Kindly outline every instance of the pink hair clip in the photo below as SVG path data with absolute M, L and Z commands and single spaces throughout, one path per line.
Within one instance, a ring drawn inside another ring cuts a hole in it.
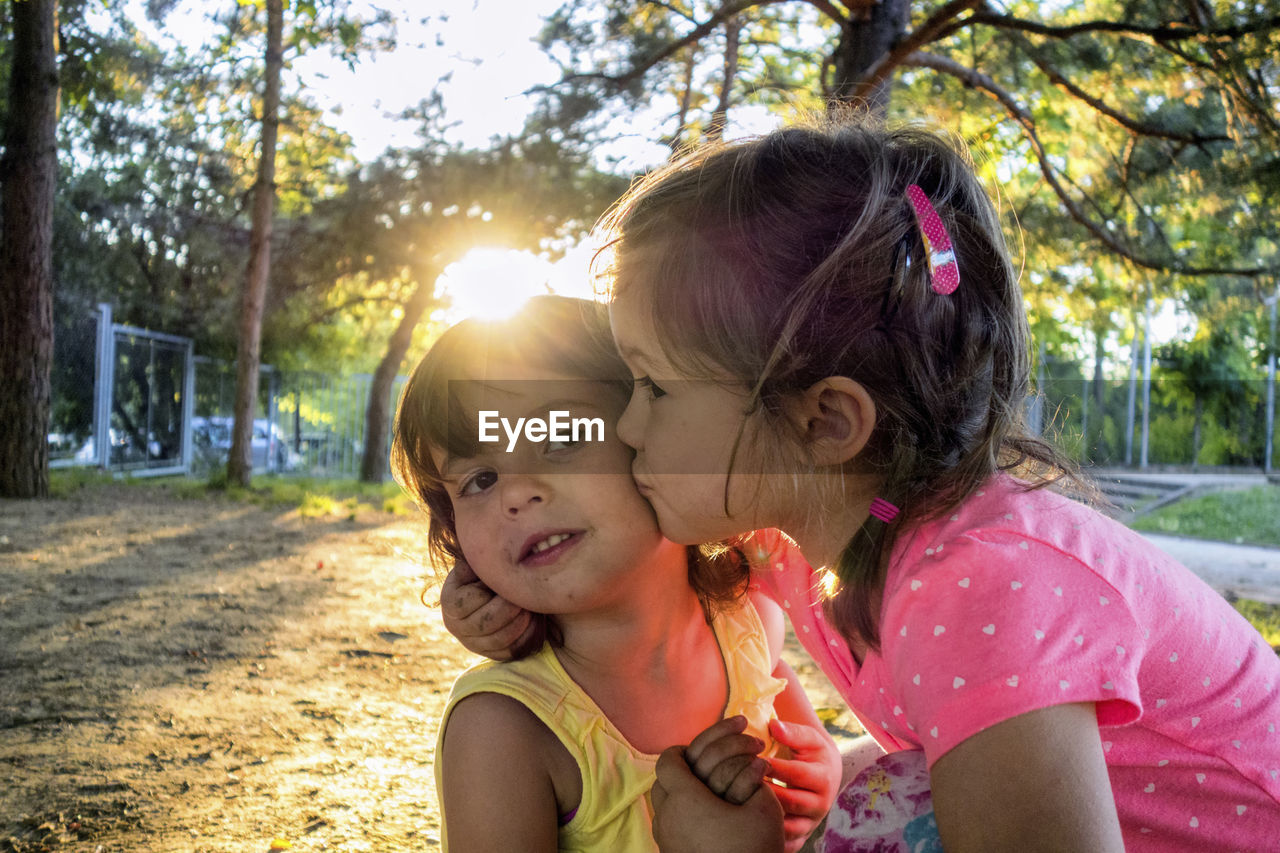
M 957 260 L 951 240 L 945 226 L 925 193 L 917 184 L 907 186 L 906 193 L 919 227 L 926 251 L 932 289 L 938 294 L 949 295 L 956 290 L 960 282 Z
M 883 499 L 876 497 L 871 502 L 869 509 L 869 514 L 887 524 L 893 521 L 899 513 L 899 508 Z

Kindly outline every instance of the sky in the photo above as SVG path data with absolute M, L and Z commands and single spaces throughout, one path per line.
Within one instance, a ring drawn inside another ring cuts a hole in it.
M 421 101 L 446 74 L 452 74 L 441 86 L 452 139 L 468 147 L 484 147 L 493 136 L 518 132 L 533 102 L 525 92 L 534 86 L 554 83 L 561 71 L 534 41 L 545 20 L 563 0 L 351 0 L 356 13 L 372 5 L 387 9 L 398 19 L 396 50 L 364 55 L 352 69 L 318 49 L 294 62 L 292 70 L 306 85 L 308 95 L 327 111 L 330 123 L 352 136 L 357 159 L 371 161 L 388 146 L 416 144 L 416 122 L 395 119 L 397 114 Z M 447 322 L 514 309 L 521 297 L 550 290 L 569 295 L 592 296 L 588 278 L 589 248 L 577 249 L 555 264 L 529 253 L 482 246 L 447 270 L 440 284 L 455 304 L 439 318 Z M 212 30 L 207 15 L 227 1 L 186 0 L 166 21 L 166 36 L 185 41 L 202 41 Z M 634 140 L 609 153 L 622 157 L 622 167 L 639 170 L 661 163 L 666 147 Z M 1158 339 L 1170 339 L 1186 331 L 1165 305 L 1153 325 Z M 772 126 L 775 119 L 749 115 L 737 128 L 751 133 Z M 663 117 L 659 107 L 652 116 L 632 120 L 633 126 L 653 125 L 653 132 L 635 136 L 656 137 Z
M 353 13 L 359 15 L 371 5 L 391 11 L 398 23 L 394 51 L 364 54 L 352 68 L 319 49 L 293 61 L 289 71 L 306 85 L 307 95 L 326 111 L 329 123 L 352 136 L 356 158 L 367 163 L 388 147 L 415 145 L 417 123 L 396 118 L 398 114 L 424 99 L 446 74 L 450 77 L 440 84 L 449 123 L 448 137 L 468 147 L 485 147 L 492 137 L 519 132 L 533 103 L 525 93 L 530 87 L 559 80 L 560 70 L 534 41 L 545 18 L 559 6 L 561 0 L 352 0 Z M 467 316 L 490 316 L 515 309 L 522 298 L 549 290 L 567 295 L 592 296 L 587 273 L 590 251 L 585 248 L 571 251 L 556 264 L 530 253 L 482 246 L 446 270 L 440 284 L 454 303 L 440 318 L 449 324 Z M 189 0 L 171 11 L 162 30 L 148 24 L 139 10 L 132 16 L 153 38 L 193 45 L 206 41 L 216 28 L 209 18 L 223 4 Z M 659 162 L 665 149 L 652 145 L 627 152 L 634 168 L 641 169 Z
M 448 138 L 467 147 L 485 148 L 493 137 L 517 133 L 534 103 L 528 89 L 553 83 L 561 77 L 561 70 L 534 41 L 546 19 L 564 0 L 351 0 L 352 15 L 366 18 L 373 7 L 388 10 L 397 21 L 395 50 L 364 54 L 352 68 L 320 48 L 292 61 L 289 73 L 305 85 L 307 95 L 326 111 L 329 123 L 352 136 L 355 157 L 368 163 L 390 146 L 416 145 L 417 122 L 398 119 L 398 114 L 422 101 L 439 83 L 449 124 Z M 591 251 L 585 247 L 571 252 L 555 265 L 530 253 L 482 247 L 447 270 L 442 285 L 456 303 L 441 319 L 448 321 L 510 309 L 517 296 L 552 291 L 569 295 L 591 296 L 587 267 Z M 655 140 L 674 113 L 657 103 L 647 114 L 628 116 L 619 142 L 598 153 L 602 161 L 616 160 L 615 168 L 639 172 L 662 163 L 669 151 Z M 202 43 L 217 29 L 210 17 L 232 0 L 184 0 L 168 15 L 162 30 L 145 23 L 140 0 L 128 0 L 138 11 L 131 16 L 157 40 L 173 40 L 191 45 Z M 737 110 L 727 132 L 757 132 L 777 122 L 763 110 Z
M 559 70 L 534 42 L 544 19 L 559 6 L 561 0 L 349 0 L 353 17 L 369 17 L 373 8 L 388 10 L 395 17 L 397 45 L 393 51 L 364 53 L 352 69 L 320 48 L 290 61 L 289 73 L 305 82 L 308 96 L 328 111 L 333 125 L 351 134 L 359 160 L 373 160 L 387 145 L 415 143 L 414 122 L 395 121 L 395 114 L 418 103 L 446 73 L 453 75 L 443 88 L 454 139 L 471 146 L 483 146 L 492 135 L 518 131 L 531 103 L 523 91 L 559 79 Z M 154 39 L 196 45 L 206 41 L 220 28 L 211 18 L 233 0 L 187 0 L 176 5 L 159 28 L 144 19 L 141 0 L 128 0 L 133 8 L 132 18 Z
M 532 102 L 522 93 L 534 85 L 552 83 L 560 76 L 557 68 L 533 41 L 547 16 L 559 5 L 559 0 L 382 0 L 377 4 L 398 16 L 397 47 L 393 52 L 366 55 L 352 70 L 317 51 L 295 65 L 318 103 L 331 110 L 331 122 L 352 135 L 360 160 L 371 160 L 389 144 L 414 144 L 414 124 L 395 121 L 392 116 L 426 96 L 441 77 L 451 72 L 451 79 L 442 86 L 453 138 L 468 146 L 481 147 L 494 135 L 518 132 Z M 430 16 L 425 24 L 418 19 Z
M 532 105 L 527 89 L 559 80 L 560 70 L 534 41 L 544 19 L 557 8 L 561 0 L 381 0 L 400 20 L 395 51 L 365 57 L 352 69 L 317 54 L 297 67 L 316 101 L 330 111 L 330 123 L 352 135 L 357 158 L 370 161 L 388 146 L 415 144 L 415 123 L 395 120 L 394 115 L 419 102 L 446 73 L 452 76 L 441 85 L 452 138 L 468 147 L 484 147 L 493 136 L 518 133 Z M 589 250 L 572 251 L 556 265 L 527 251 L 480 248 L 446 270 L 440 284 L 453 303 L 441 319 L 449 323 L 468 316 L 490 317 L 515 310 L 524 297 L 548 291 L 591 298 L 588 274 Z M 423 25 L 418 19 L 430 15 L 431 20 Z

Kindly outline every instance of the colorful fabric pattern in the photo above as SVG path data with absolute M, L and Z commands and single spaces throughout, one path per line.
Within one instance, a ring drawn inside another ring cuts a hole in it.
M 823 853 L 943 853 L 933 812 L 928 768 L 923 751 L 907 750 L 885 755 L 859 773 L 841 792 L 829 815 L 819 849 Z

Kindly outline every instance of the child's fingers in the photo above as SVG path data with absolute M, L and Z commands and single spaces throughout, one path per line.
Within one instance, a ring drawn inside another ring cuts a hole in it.
M 776 758 L 769 760 L 770 768 L 767 775 L 775 781 L 782 783 L 791 789 L 800 789 L 808 791 L 827 791 L 830 787 L 826 766 L 808 761 Z
M 442 610 L 446 617 L 457 620 L 465 620 L 497 596 L 476 577 L 475 573 L 465 561 L 458 561 L 450 570 L 446 576 L 441 587 L 440 601 Z
M 784 853 L 796 853 L 803 848 L 806 840 L 814 831 L 818 822 L 804 818 L 784 817 L 783 827 L 785 842 L 783 848 Z
M 747 722 L 745 716 L 737 715 L 719 721 L 706 729 L 694 738 L 692 742 L 685 748 L 685 757 L 691 766 L 696 764 L 707 747 L 725 737 L 742 733 L 746 729 Z
M 653 835 L 660 849 L 674 853 L 697 850 L 703 853 L 775 853 L 784 847 L 782 811 L 770 786 L 760 785 L 744 805 L 732 805 L 714 795 L 692 773 L 685 759 L 685 749 L 671 746 L 660 755 L 656 767 L 656 780 L 651 791 L 651 801 L 654 807 Z
M 826 799 L 812 791 L 808 790 L 773 786 L 773 790 L 788 817 L 808 820 L 812 823 L 819 821 L 824 817 L 828 809 Z
M 705 745 L 695 758 L 692 754 L 692 750 L 686 750 L 686 758 L 696 776 L 721 793 L 723 786 L 719 788 L 711 783 L 713 772 L 724 763 L 736 761 L 738 769 L 756 756 L 765 746 L 759 739 L 744 733 L 725 736 Z M 724 778 L 726 771 L 721 771 L 720 778 Z M 724 779 L 727 786 L 728 779 Z
M 705 781 L 708 787 L 721 798 L 734 805 L 744 804 L 752 797 L 763 782 L 769 765 L 764 759 L 751 755 L 738 755 L 723 762 L 715 767 Z
M 465 559 L 458 559 L 451 568 L 446 578 L 445 585 L 447 587 L 451 579 L 458 585 L 476 583 L 479 579 L 473 569 Z
M 673 746 L 663 751 L 657 762 L 655 773 L 656 777 L 650 793 L 651 803 L 656 811 L 660 811 L 669 795 L 667 785 L 674 780 L 678 781 L 682 773 L 688 773 L 688 767 L 684 759 L 684 748 L 680 746 Z
M 514 606 L 499 597 L 492 602 L 493 612 L 482 614 L 479 628 L 483 633 L 473 636 L 471 642 L 467 644 L 469 649 L 492 659 L 499 660 L 512 656 L 514 649 L 530 631 L 534 620 L 532 614 Z
M 535 629 L 535 620 L 532 614 L 496 596 L 464 618 L 455 618 L 442 606 L 445 626 L 468 650 L 495 660 L 506 660 L 512 658 L 512 653 Z
M 507 647 L 512 659 L 521 659 L 530 655 L 541 649 L 546 639 L 546 628 L 547 620 L 543 615 L 526 613 L 528 617 L 526 626 L 517 639 Z
M 773 738 L 787 747 L 794 753 L 798 755 L 820 750 L 825 750 L 830 742 L 827 736 L 812 726 L 801 723 L 789 723 L 773 718 L 769 723 L 769 731 Z

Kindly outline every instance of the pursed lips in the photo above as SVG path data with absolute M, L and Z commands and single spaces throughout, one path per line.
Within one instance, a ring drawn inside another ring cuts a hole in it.
M 632 477 L 637 489 L 642 494 L 646 496 L 653 491 L 653 487 L 643 480 L 637 465 L 633 462 L 632 469 Z

